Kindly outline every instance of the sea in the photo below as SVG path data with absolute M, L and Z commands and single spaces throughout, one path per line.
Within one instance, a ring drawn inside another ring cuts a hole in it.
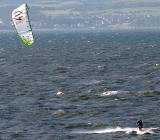
M 28 47 L 24 45 L 18 36 L 15 31 L 1 31 L 0 34 L 0 139 L 3 140 L 160 140 L 160 45 L 160 30 L 98 30 L 48 31 L 50 30 L 37 31 L 33 31 L 35 39 L 35 43 Z M 140 132 L 136 124 L 138 119 L 142 119 L 143 123 L 143 128 Z

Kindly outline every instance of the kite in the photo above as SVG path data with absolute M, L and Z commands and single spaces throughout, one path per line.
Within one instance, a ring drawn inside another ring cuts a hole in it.
M 33 42 L 34 44 L 34 39 L 31 26 L 29 19 L 28 12 L 28 8 L 27 4 L 23 4 L 17 8 L 13 10 L 12 15 L 12 19 L 18 35 L 21 39 L 25 45 L 30 46 Z

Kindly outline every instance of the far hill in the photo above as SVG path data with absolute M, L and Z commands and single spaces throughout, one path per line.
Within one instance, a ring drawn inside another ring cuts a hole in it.
M 148 0 L 115 0 L 117 1 L 109 0 L 67 0 L 69 1 L 63 0 L 33 0 L 35 1 L 27 0 L 6 0 L 4 1 L 0 1 L 0 28 L 11 28 L 11 14 L 12 10 L 18 6 L 23 3 L 28 3 L 30 10 L 29 14 L 32 21 L 33 28 L 41 28 L 39 29 L 46 28 L 56 29 L 75 28 L 136 28 L 143 27 L 150 28 L 154 27 L 159 28 L 160 26 L 160 0 L 156 0 L 152 1 Z

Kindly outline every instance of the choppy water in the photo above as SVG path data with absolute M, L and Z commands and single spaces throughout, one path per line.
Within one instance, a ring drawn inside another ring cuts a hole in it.
M 2 140 L 92 140 L 145 140 L 154 140 L 160 138 L 160 70 L 160 31 L 112 31 L 96 32 L 35 32 L 36 42 L 30 47 L 25 47 L 18 38 L 15 33 L 5 32 L 0 32 L 0 124 L 0 136 Z M 144 125 L 144 129 L 142 132 L 138 131 L 135 123 L 138 118 L 142 118 Z

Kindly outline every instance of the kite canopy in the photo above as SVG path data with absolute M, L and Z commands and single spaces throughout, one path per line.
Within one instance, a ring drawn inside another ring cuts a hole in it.
M 29 46 L 33 43 L 34 43 L 34 40 L 32 31 L 29 19 L 28 12 L 28 8 L 27 4 L 23 4 L 17 8 L 14 11 L 13 9 L 12 15 L 12 19 L 16 29 L 19 36 L 23 42 L 25 44 Z

